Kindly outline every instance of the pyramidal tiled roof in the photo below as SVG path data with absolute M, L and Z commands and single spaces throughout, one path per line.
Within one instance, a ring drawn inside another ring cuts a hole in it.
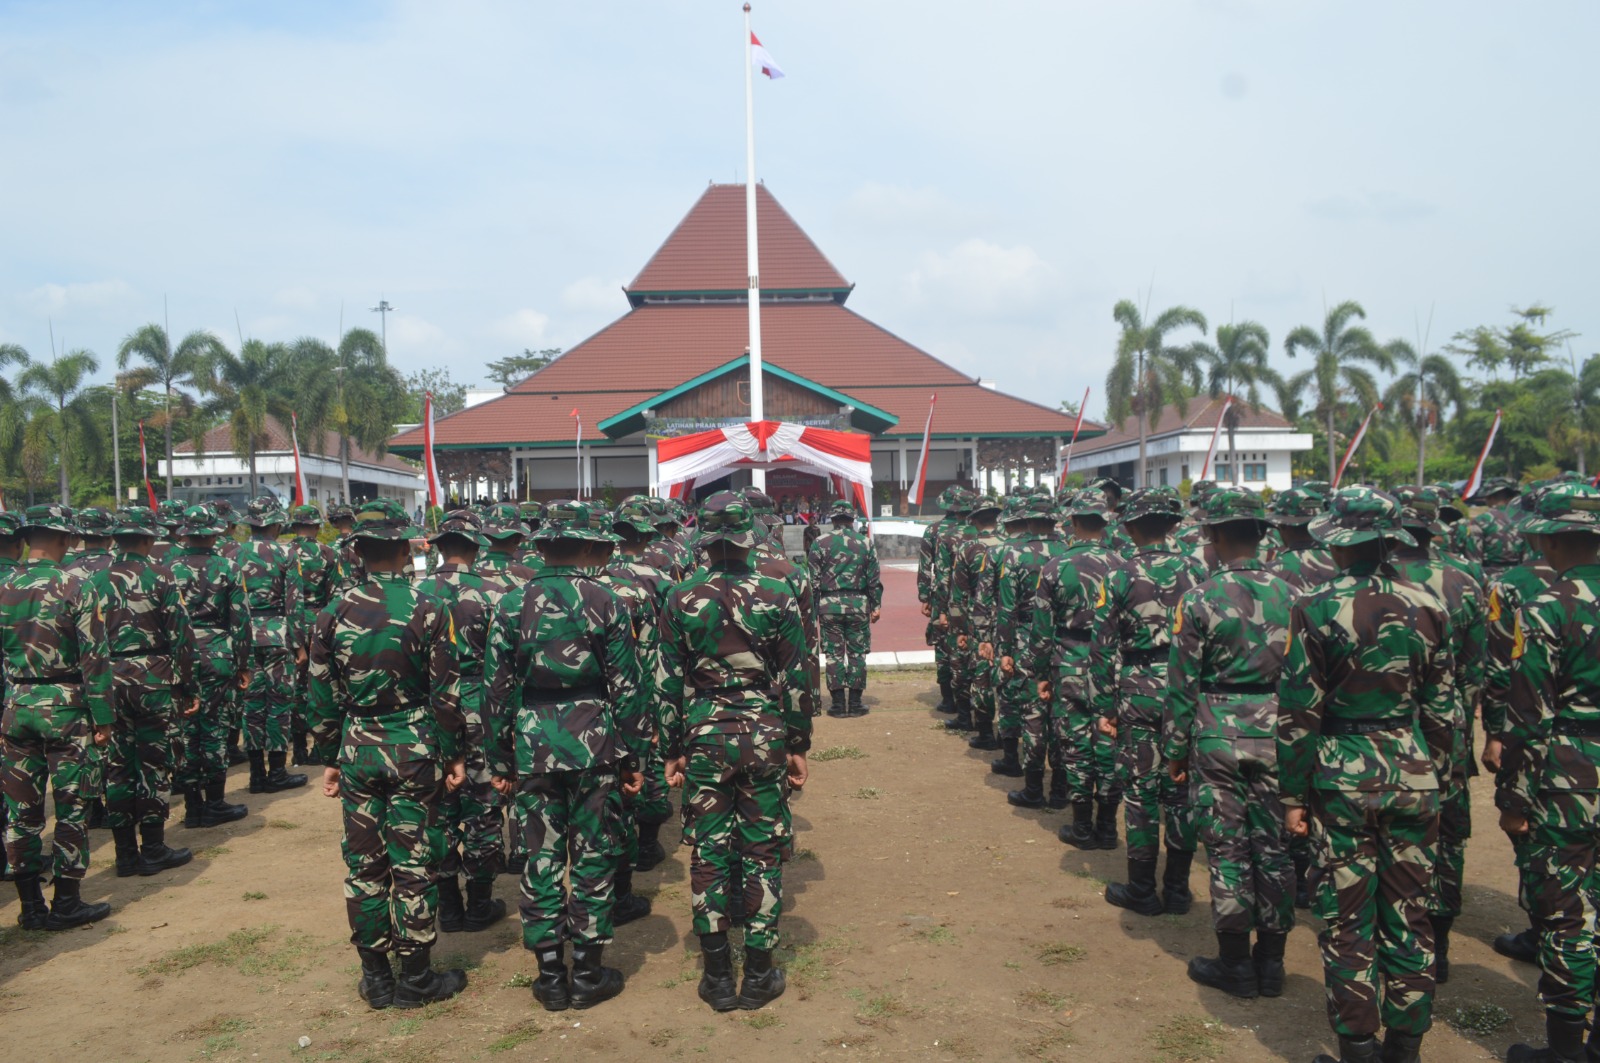
M 1211 398 L 1201 396 L 1189 400 L 1186 415 L 1170 404 L 1163 408 L 1148 431 L 1148 439 L 1182 432 L 1202 430 L 1209 432 L 1213 430 L 1222 412 L 1225 397 Z M 1248 401 L 1234 397 L 1234 409 L 1239 415 L 1238 430 L 1290 430 L 1293 426 L 1281 414 L 1266 407 L 1253 408 Z M 1139 418 L 1131 418 L 1121 427 L 1111 424 L 1105 434 L 1086 445 L 1080 444 L 1073 453 L 1078 456 L 1119 447 L 1139 439 Z

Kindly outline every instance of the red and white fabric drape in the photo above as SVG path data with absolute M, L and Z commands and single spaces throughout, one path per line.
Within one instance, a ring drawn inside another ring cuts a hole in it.
M 854 488 L 851 492 L 865 511 L 866 502 L 871 496 L 872 468 L 869 436 L 773 421 L 745 423 L 679 437 L 663 439 L 657 445 L 657 481 L 660 489 L 676 498 L 687 492 L 679 486 L 715 479 L 742 468 L 793 468 L 833 478 Z

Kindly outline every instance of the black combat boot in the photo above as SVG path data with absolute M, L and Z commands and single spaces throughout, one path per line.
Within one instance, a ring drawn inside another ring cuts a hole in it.
M 296 766 L 310 766 L 312 762 L 308 733 L 304 731 L 296 731 L 292 736 L 291 752 L 292 756 L 292 764 Z
M 465 909 L 460 888 L 458 876 L 454 874 L 440 874 L 436 881 L 438 896 L 437 916 L 438 920 L 438 931 L 446 933 L 458 933 L 464 930 Z
M 1190 911 L 1193 899 L 1189 884 L 1190 873 L 1195 853 L 1168 848 L 1166 870 L 1163 878 L 1164 910 L 1167 914 L 1184 915 Z
M 773 967 L 771 951 L 752 948 L 747 945 L 745 951 L 745 964 L 738 999 L 738 1007 L 743 1010 L 756 1010 L 782 995 L 786 987 L 784 970 Z
M 1512 1045 L 1506 1055 L 1506 1063 L 1584 1063 L 1587 1055 L 1583 1040 L 1586 1029 L 1585 1017 L 1547 1011 L 1546 1019 L 1547 1047 L 1540 1049 L 1524 1044 Z M 1384 1063 L 1388 1063 L 1388 1045 L 1386 1041 Z
M 363 974 L 358 986 L 358 994 L 374 1010 L 386 1009 L 393 1005 L 397 987 L 395 976 L 387 952 L 366 948 L 358 948 Z
M 201 811 L 202 827 L 214 827 L 245 818 L 248 814 L 248 807 L 243 804 L 233 804 L 225 801 L 226 773 L 220 773 L 207 782 L 204 793 L 206 799 Z
M 703 972 L 698 989 L 699 997 L 714 1010 L 720 1012 L 735 1010 L 739 1005 L 739 999 L 733 979 L 731 954 L 725 933 L 714 933 L 701 936 Z
M 287 757 L 286 752 L 279 751 L 268 753 L 268 769 L 262 792 L 273 793 L 303 787 L 307 784 L 308 776 L 300 773 L 292 774 L 288 773 L 285 768 Z
M 1338 1058 L 1325 1054 L 1319 1054 L 1312 1063 L 1379 1063 L 1379 1045 L 1376 1037 L 1369 1035 L 1364 1037 L 1356 1038 L 1338 1037 L 1339 1053 Z
M 422 945 L 413 952 L 401 954 L 401 973 L 394 996 L 393 1006 L 403 1009 L 414 1009 L 452 998 L 466 987 L 468 980 L 466 973 L 459 969 L 436 971 L 430 967 L 431 946 Z
M 1030 809 L 1043 808 L 1045 801 L 1043 786 L 1043 769 L 1030 768 L 1025 770 L 1023 789 L 1008 792 L 1007 799 L 1012 806 Z
M 1444 985 L 1449 981 L 1450 969 L 1449 959 L 1450 935 L 1454 917 L 1430 915 L 1429 920 L 1434 931 L 1436 960 L 1435 979 L 1437 985 Z
M 634 870 L 638 872 L 648 872 L 658 866 L 665 860 L 666 852 L 659 839 L 662 823 L 648 823 L 640 821 L 638 825 L 638 844 Z
M 956 715 L 951 719 L 944 722 L 946 729 L 958 732 L 968 732 L 974 729 L 971 700 L 964 699 L 957 702 Z
M 950 682 L 946 680 L 939 683 L 940 699 L 934 710 L 942 713 L 952 713 L 956 710 Z
M 200 828 L 203 824 L 203 801 L 199 787 L 183 791 L 185 804 L 184 823 L 184 828 Z
M 249 755 L 241 748 L 239 732 L 235 731 L 230 735 L 226 749 L 227 764 L 231 767 L 241 765 L 249 762 Z
M 865 716 L 869 711 L 863 703 L 864 688 L 850 688 L 848 695 L 848 712 L 851 717 Z
M 1309 852 L 1291 848 L 1291 859 L 1294 867 L 1295 887 L 1295 908 L 1303 910 L 1309 910 L 1311 903 L 1309 876 L 1311 857 Z
M 251 750 L 247 754 L 250 767 L 248 790 L 250 794 L 257 794 L 269 792 L 266 788 L 267 771 L 265 751 Z
M 622 992 L 625 982 L 623 974 L 617 969 L 604 967 L 602 963 L 603 946 L 574 944 L 571 977 L 571 1007 L 580 1010 L 587 1009 L 615 997 Z
M 538 976 L 532 988 L 533 995 L 546 1011 L 554 1012 L 567 1010 L 571 1006 L 569 976 L 564 957 L 563 945 L 559 941 L 552 945 L 540 945 L 534 950 L 538 966 Z
M 1253 951 L 1253 958 L 1260 996 L 1274 998 L 1282 996 L 1285 982 L 1284 954 L 1288 933 L 1280 931 L 1258 931 L 1257 942 Z
M 101 829 L 108 829 L 109 825 L 104 801 L 99 798 L 93 798 L 86 803 L 86 829 L 92 830 Z
M 1386 1031 L 1380 1055 L 1381 1063 L 1420 1063 L 1420 1047 L 1424 1035 L 1400 1033 L 1391 1029 Z M 1583 1063 L 1583 1034 L 1587 1026 L 1580 1017 L 1577 1021 L 1577 1032 L 1573 1035 L 1572 1044 L 1577 1053 L 1570 1058 L 1576 1063 Z M 1557 1056 L 1552 1059 L 1562 1059 Z
M 14 881 L 21 905 L 21 909 L 17 918 L 17 924 L 25 930 L 45 930 L 49 909 L 44 897 L 40 875 L 17 875 Z
M 1084 798 L 1073 802 L 1073 820 L 1059 829 L 1058 838 L 1065 844 L 1084 850 L 1098 849 L 1094 834 L 1093 809 L 1092 803 Z
M 498 922 L 507 915 L 507 907 L 505 901 L 493 897 L 493 879 L 481 882 L 468 881 L 466 885 L 467 902 L 465 907 L 464 928 L 465 932 L 478 932 Z
M 139 874 L 140 858 L 137 829 L 132 825 L 112 828 L 114 842 L 116 875 L 120 877 L 131 877 Z
M 194 858 L 189 848 L 173 848 L 166 845 L 164 839 L 164 822 L 141 824 L 139 830 L 142 841 L 139 857 L 138 874 L 142 876 L 152 876 L 167 870 L 185 865 Z
M 1095 848 L 1102 850 L 1115 850 L 1118 846 L 1117 812 L 1120 804 L 1119 800 L 1102 799 L 1097 802 L 1094 832 Z
M 650 902 L 634 893 L 632 886 L 633 871 L 624 854 L 614 879 L 613 925 L 618 927 L 648 916 L 652 910 Z
M 1504 934 L 1496 937 L 1492 945 L 1495 952 L 1508 958 L 1527 964 L 1538 965 L 1539 935 L 1537 929 L 1530 927 L 1520 932 Z
M 1218 932 L 1219 956 L 1215 958 L 1195 957 L 1188 962 L 1187 972 L 1191 981 L 1214 988 L 1241 999 L 1255 999 L 1259 994 L 1258 976 L 1251 955 L 1250 933 Z
M 830 704 L 826 711 L 830 717 L 843 718 L 848 715 L 848 709 L 843 688 L 829 688 Z
M 1109 904 L 1146 916 L 1156 916 L 1164 911 L 1163 901 L 1156 891 L 1156 859 L 1128 859 L 1128 884 L 1112 883 L 1106 887 L 1105 898 Z
M 1019 739 L 1015 737 L 1007 737 L 999 740 L 998 748 L 1002 751 L 1001 757 L 992 760 L 990 765 L 991 773 L 1007 777 L 1024 778 L 1024 769 L 1019 759 L 1018 750 Z M 1042 789 L 1042 773 L 1041 775 L 1041 791 Z
M 975 735 L 967 741 L 969 748 L 987 751 L 1005 748 L 1005 742 L 995 736 L 993 728 L 993 720 L 979 719 L 974 721 L 975 729 Z
M 44 926 L 46 930 L 59 931 L 71 929 L 104 919 L 111 913 L 110 903 L 85 904 L 80 897 L 81 880 L 56 876 L 54 883 L 54 898 Z
M 1067 808 L 1069 804 L 1068 780 L 1066 772 L 1060 769 L 1052 769 L 1047 803 L 1048 807 L 1054 810 L 1059 810 Z

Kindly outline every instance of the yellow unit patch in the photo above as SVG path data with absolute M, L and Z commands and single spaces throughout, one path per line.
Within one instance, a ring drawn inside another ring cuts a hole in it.
M 1514 628 L 1513 645 L 1511 655 L 1513 660 L 1519 659 L 1524 655 L 1525 647 L 1525 638 L 1523 629 L 1519 618 L 1516 620 Z

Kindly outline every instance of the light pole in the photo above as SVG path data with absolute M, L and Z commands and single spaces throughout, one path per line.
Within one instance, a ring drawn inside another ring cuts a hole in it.
M 387 358 L 386 333 L 386 314 L 396 309 L 392 304 L 381 298 L 377 306 L 370 308 L 370 312 L 376 312 L 380 314 L 381 343 L 385 359 Z

